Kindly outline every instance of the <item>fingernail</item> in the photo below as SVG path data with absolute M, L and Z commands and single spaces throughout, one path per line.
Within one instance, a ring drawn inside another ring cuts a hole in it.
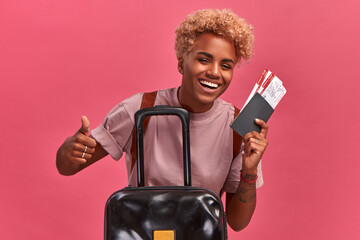
M 245 152 L 243 151 L 241 152 L 242 156 Z

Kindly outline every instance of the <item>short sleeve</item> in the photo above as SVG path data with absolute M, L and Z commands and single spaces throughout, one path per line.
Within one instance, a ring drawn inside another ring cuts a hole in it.
M 235 193 L 239 184 L 240 180 L 240 172 L 242 168 L 242 155 L 238 154 L 237 158 L 236 156 L 232 164 L 226 180 L 223 187 L 222 191 L 225 192 L 231 193 Z M 258 172 L 258 177 L 256 183 L 256 188 L 262 187 L 263 183 L 263 177 L 261 167 L 261 161 L 260 161 L 257 168 Z
M 110 111 L 107 115 L 102 123 L 96 128 L 92 130 L 91 134 L 94 138 L 110 155 L 113 159 L 118 160 L 122 157 L 125 147 L 131 137 L 132 132 L 134 124 L 134 114 L 139 108 L 141 101 L 142 94 L 137 94 L 119 104 Z

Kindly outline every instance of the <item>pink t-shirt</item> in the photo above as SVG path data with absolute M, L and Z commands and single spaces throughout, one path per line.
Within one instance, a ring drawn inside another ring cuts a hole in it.
M 234 118 L 234 106 L 218 98 L 211 109 L 204 113 L 196 114 L 190 113 L 190 136 L 192 185 L 210 189 L 219 194 L 221 190 L 232 193 L 236 191 L 240 178 L 240 172 L 242 164 L 241 153 L 233 160 L 233 131 L 229 126 Z M 144 138 L 145 186 L 154 186 L 183 185 L 182 133 L 180 119 L 175 116 L 151 116 Z M 137 186 L 136 167 L 131 172 L 131 152 L 132 134 L 134 123 L 134 114 L 140 107 L 143 93 L 139 93 L 120 103 L 108 113 L 102 124 L 92 131 L 92 135 L 115 160 L 120 159 L 125 151 L 125 159 L 127 168 L 128 180 L 129 185 Z M 178 88 L 159 90 L 154 105 L 180 106 L 177 95 Z M 261 164 L 259 164 L 258 171 L 257 188 L 263 184 Z

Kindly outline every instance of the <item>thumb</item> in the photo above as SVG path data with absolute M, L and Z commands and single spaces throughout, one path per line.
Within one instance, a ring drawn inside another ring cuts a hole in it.
M 79 131 L 86 135 L 87 136 L 91 135 L 90 134 L 90 122 L 86 116 L 82 116 L 81 119 L 82 125 Z

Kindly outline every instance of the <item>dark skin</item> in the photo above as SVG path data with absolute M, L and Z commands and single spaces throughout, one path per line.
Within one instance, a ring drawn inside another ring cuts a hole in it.
M 212 107 L 213 103 L 228 87 L 232 79 L 234 66 L 237 60 L 233 43 L 228 40 L 210 33 L 206 33 L 199 36 L 195 42 L 192 50 L 185 56 L 179 60 L 179 69 L 183 75 L 182 82 L 179 93 L 179 101 L 184 108 L 191 112 L 200 113 L 207 111 Z M 60 174 L 65 175 L 72 175 L 78 172 L 103 158 L 108 154 L 99 143 L 91 137 L 89 132 L 90 126 L 89 120 L 84 116 L 81 118 L 82 124 L 80 129 L 72 136 L 66 139 L 58 151 L 56 161 L 57 168 Z M 254 212 L 256 204 L 256 187 L 255 183 L 248 183 L 240 180 L 236 193 L 226 193 L 226 204 L 227 220 L 230 227 L 236 231 L 240 231 L 248 225 Z M 241 175 L 248 181 L 255 180 L 257 173 L 257 167 L 268 144 L 266 137 L 268 129 L 267 123 L 259 119 L 254 122 L 261 127 L 261 132 L 252 132 L 245 135 L 243 139 L 243 148 L 241 153 L 243 158 Z M 83 158 L 82 156 L 86 145 L 88 147 Z M 207 87 L 209 85 L 213 86 L 211 88 Z
M 83 169 L 89 166 L 99 160 L 103 158 L 108 154 L 96 140 L 91 137 L 89 132 L 90 128 L 90 123 L 86 116 L 82 116 L 81 120 L 82 124 L 81 128 L 72 136 L 67 138 L 58 150 L 56 160 L 56 165 L 58 170 L 60 174 L 68 176 L 73 175 Z M 85 149 L 85 146 L 87 146 L 87 150 L 85 155 L 82 159 L 81 157 Z
M 236 193 L 226 193 L 226 207 L 228 223 L 233 230 L 239 231 L 245 228 L 249 223 L 254 212 L 256 204 L 256 183 L 248 183 L 244 181 L 240 181 Z M 243 178 L 250 182 L 256 179 L 257 173 L 257 167 L 268 144 L 266 137 L 268 129 L 267 124 L 262 120 L 254 120 L 261 128 L 261 132 L 251 132 L 245 135 L 243 140 L 244 144 L 242 152 L 243 162 L 241 174 L 242 174 Z

